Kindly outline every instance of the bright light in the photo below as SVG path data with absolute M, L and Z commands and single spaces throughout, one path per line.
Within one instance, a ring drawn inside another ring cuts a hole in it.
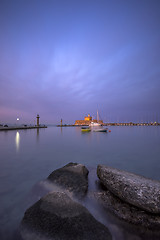
M 17 121 L 19 121 L 19 118 L 17 118 Z

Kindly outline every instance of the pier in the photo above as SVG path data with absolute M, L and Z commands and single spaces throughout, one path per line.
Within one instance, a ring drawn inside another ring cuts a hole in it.
M 147 122 L 143 123 L 144 122 L 140 123 L 137 123 L 129 122 L 127 123 L 104 123 L 103 126 L 160 126 L 160 123 L 156 122 L 152 122 L 146 123 Z
M 25 124 L 19 125 L 12 125 L 8 126 L 7 124 L 1 125 L 0 123 L 0 131 L 16 130 L 20 130 L 33 129 L 47 128 L 47 126 L 43 124 L 39 124 L 39 119 L 40 117 L 38 113 L 37 116 L 37 125 L 29 125 Z M 17 118 L 17 121 L 19 121 L 19 118 Z
M 16 130 L 20 130 L 33 129 L 47 128 L 47 126 L 43 125 L 41 126 L 12 126 L 6 127 L 2 126 L 0 127 L 0 131 Z

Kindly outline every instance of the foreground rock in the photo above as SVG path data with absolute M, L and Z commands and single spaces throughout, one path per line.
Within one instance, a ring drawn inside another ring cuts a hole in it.
M 75 195 L 82 196 L 87 192 L 88 188 L 88 175 L 89 171 L 88 170 L 84 165 L 76 163 L 70 163 L 65 166 L 61 168 L 54 171 L 49 175 L 48 180 L 55 184 L 56 184 L 64 188 L 69 191 L 74 193 Z
M 112 239 L 111 235 L 108 230 L 104 225 L 100 223 L 89 213 L 87 209 L 78 203 L 70 199 L 66 193 L 55 192 L 47 195 L 41 199 L 30 208 L 26 211 L 23 219 L 21 223 L 21 234 L 23 239 L 28 240 L 43 239 L 66 240 L 100 240 L 108 240 Z M 26 228 L 31 234 L 26 233 Z
M 98 192 L 100 193 L 95 192 L 94 195 L 94 196 L 108 213 L 108 210 L 113 213 L 121 219 L 122 219 L 128 222 L 142 227 L 142 226 L 148 229 L 160 231 L 160 215 L 150 213 L 140 209 L 123 201 L 117 197 L 108 190 L 103 191 L 105 192 Z
M 108 167 L 102 165 L 98 165 L 97 170 L 97 174 L 102 184 L 116 196 L 122 200 L 139 208 L 147 211 L 154 214 L 159 214 L 160 212 L 160 182 L 142 177 L 138 175 Z

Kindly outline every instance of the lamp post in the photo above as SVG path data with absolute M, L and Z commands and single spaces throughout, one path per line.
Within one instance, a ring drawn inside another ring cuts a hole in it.
M 19 118 L 17 118 L 17 123 L 18 125 Z

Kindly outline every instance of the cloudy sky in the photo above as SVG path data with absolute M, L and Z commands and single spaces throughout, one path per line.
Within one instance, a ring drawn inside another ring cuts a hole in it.
M 38 112 L 42 123 L 58 123 L 62 117 L 64 123 L 73 123 L 77 119 L 83 119 L 85 115 L 89 113 L 94 117 L 98 108 L 101 118 L 105 121 L 155 121 L 160 118 L 160 0 L 57 0 L 0 0 L 0 122 L 15 123 L 18 116 L 22 123 L 32 123 Z

